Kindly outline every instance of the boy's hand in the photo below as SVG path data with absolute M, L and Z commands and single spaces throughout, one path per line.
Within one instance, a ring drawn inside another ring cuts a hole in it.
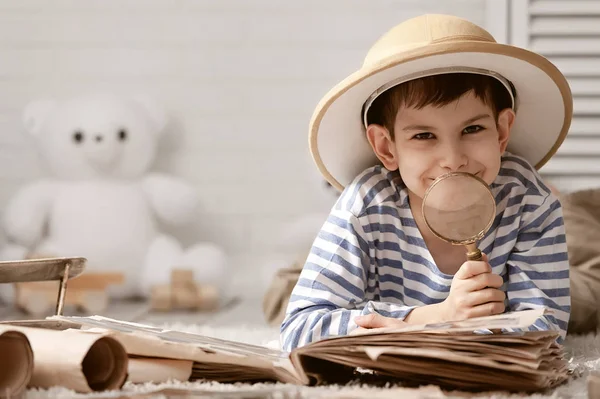
M 464 263 L 454 276 L 451 286 L 449 296 L 440 305 L 440 316 L 446 321 L 452 321 L 461 320 L 503 313 L 505 310 L 504 300 L 506 296 L 504 292 L 498 289 L 502 286 L 504 280 L 500 276 L 492 273 L 492 269 L 487 260 L 487 256 L 484 255 L 483 261 L 468 261 Z
M 418 307 L 412 310 L 404 320 L 400 320 L 383 316 L 376 313 L 356 317 L 354 321 L 360 328 L 365 329 L 387 327 L 400 327 L 409 324 L 422 324 L 463 320 L 471 318 L 503 313 L 505 309 L 504 301 L 505 293 L 499 289 L 503 283 L 502 277 L 492 273 L 492 269 L 488 262 L 488 257 L 484 253 L 482 261 L 468 261 L 464 263 L 454 276 L 451 286 L 449 295 L 443 302 L 435 304 Z
M 383 316 L 377 313 L 371 313 L 371 314 L 359 316 L 354 319 L 355 323 L 363 329 L 367 329 L 387 327 L 400 327 L 408 325 L 406 322 L 393 318 Z

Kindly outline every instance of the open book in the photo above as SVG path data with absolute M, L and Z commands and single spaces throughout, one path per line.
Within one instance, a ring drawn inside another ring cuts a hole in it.
M 276 381 L 307 385 L 326 383 L 342 383 L 369 375 L 383 376 L 408 385 L 436 384 L 445 388 L 458 389 L 534 391 L 555 386 L 567 380 L 568 370 L 561 346 L 556 343 L 557 331 L 535 331 L 505 332 L 509 330 L 525 329 L 546 312 L 542 309 L 516 312 L 458 322 L 424 325 L 411 325 L 405 328 L 369 330 L 353 335 L 325 339 L 297 349 L 289 353 L 258 346 L 105 318 L 101 316 L 81 317 L 54 316 L 49 319 L 66 321 L 80 325 L 84 332 L 109 334 L 122 344 L 131 360 L 156 361 L 168 359 L 182 361 L 191 369 L 183 374 L 191 380 L 204 379 L 225 382 L 258 381 Z M 138 380 L 144 381 L 143 364 L 138 363 L 141 368 Z

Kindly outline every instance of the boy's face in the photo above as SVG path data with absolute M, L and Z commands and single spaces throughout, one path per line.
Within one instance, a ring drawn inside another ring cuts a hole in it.
M 502 110 L 499 114 L 497 124 L 492 109 L 470 91 L 456 101 L 441 107 L 428 105 L 420 109 L 401 107 L 397 114 L 394 129 L 394 141 L 384 126 L 372 124 L 367 127 L 367 136 L 376 154 L 386 168 L 390 170 L 398 169 L 403 180 L 410 192 L 422 199 L 425 191 L 438 176 L 453 171 L 461 171 L 477 175 L 489 184 L 495 180 L 500 168 L 500 158 L 506 148 L 511 128 L 516 116 L 511 109 Z

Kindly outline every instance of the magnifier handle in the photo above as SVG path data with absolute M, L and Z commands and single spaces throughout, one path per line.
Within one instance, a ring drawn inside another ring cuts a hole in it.
M 475 243 L 471 243 L 473 244 L 467 244 L 466 246 L 468 251 L 467 252 L 467 260 L 470 261 L 479 261 L 483 259 L 482 254 L 480 250 L 477 247 Z

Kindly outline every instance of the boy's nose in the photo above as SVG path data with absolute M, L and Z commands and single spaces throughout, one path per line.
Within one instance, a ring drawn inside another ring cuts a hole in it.
M 463 151 L 457 148 L 447 148 L 442 151 L 441 157 L 440 166 L 449 172 L 458 171 L 467 166 L 468 160 L 467 154 Z

